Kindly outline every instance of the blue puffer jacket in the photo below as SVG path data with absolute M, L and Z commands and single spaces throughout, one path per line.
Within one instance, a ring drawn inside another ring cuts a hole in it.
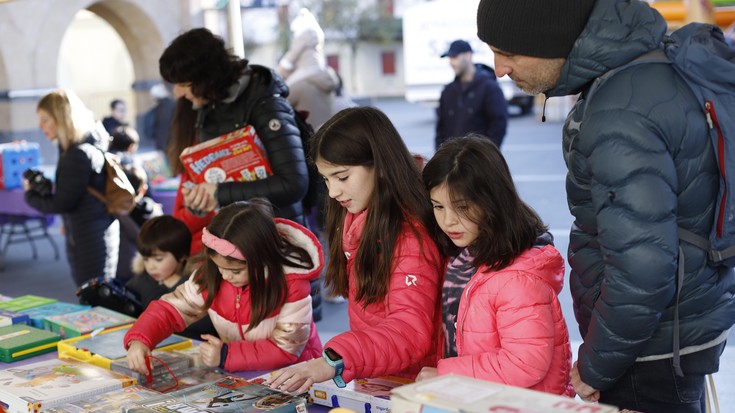
M 718 181 L 714 154 L 707 134 L 705 117 L 693 95 L 668 64 L 648 64 L 634 67 L 619 73 L 599 88 L 590 102 L 580 99 L 568 117 L 564 129 L 563 152 L 569 171 L 566 184 L 570 211 L 575 217 L 569 245 L 570 281 L 576 318 L 584 341 L 578 356 L 580 373 L 584 382 L 600 390 L 609 389 L 634 361 L 672 357 L 679 249 L 683 250 L 686 261 L 684 282 L 680 289 L 679 306 L 680 349 L 682 355 L 713 346 L 725 340 L 735 318 L 735 275 L 731 269 L 709 267 L 703 250 L 679 241 L 677 228 L 681 227 L 706 236 L 712 224 Z M 548 92 L 549 97 L 585 92 L 595 78 L 651 50 L 659 48 L 666 29 L 665 20 L 646 4 L 632 0 L 598 0 L 585 29 L 575 43 L 556 87 Z

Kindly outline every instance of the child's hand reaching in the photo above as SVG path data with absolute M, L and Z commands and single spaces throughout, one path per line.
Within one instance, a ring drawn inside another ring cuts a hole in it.
M 296 394 L 306 393 L 312 384 L 322 382 L 333 378 L 336 372 L 334 367 L 330 366 L 323 358 L 317 358 L 309 361 L 296 364 L 282 369 L 273 373 L 268 382 L 269 387 L 285 392 L 292 392 Z
M 206 334 L 201 335 L 202 342 L 200 346 L 200 354 L 202 363 L 207 366 L 212 367 L 219 367 L 221 360 L 221 350 L 223 346 L 223 342 L 218 338 L 212 335 Z
M 127 356 L 128 366 L 130 369 L 146 376 L 150 375 L 146 362 L 147 357 L 151 356 L 151 350 L 143 342 L 136 340 L 132 340 L 129 344 Z
M 417 376 L 415 380 L 417 382 L 424 380 L 427 380 L 438 376 L 438 369 L 436 368 L 425 366 L 427 367 L 423 367 L 419 374 Z

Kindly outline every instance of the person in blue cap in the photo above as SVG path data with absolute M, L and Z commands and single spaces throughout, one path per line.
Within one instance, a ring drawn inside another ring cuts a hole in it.
M 499 86 L 493 69 L 485 65 L 473 63 L 473 51 L 469 43 L 464 40 L 454 40 L 448 50 L 441 55 L 442 59 L 448 56 L 450 64 L 456 75 L 454 80 L 445 86 L 442 92 L 437 110 L 437 118 L 435 142 L 435 149 L 450 138 L 464 136 L 471 132 L 486 136 L 499 147 L 505 136 L 509 117 L 507 103 Z

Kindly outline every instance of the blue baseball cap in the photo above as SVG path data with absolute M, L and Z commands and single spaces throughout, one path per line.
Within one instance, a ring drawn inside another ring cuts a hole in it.
M 441 59 L 448 56 L 450 57 L 454 57 L 459 54 L 467 52 L 472 52 L 472 49 L 469 43 L 463 40 L 454 40 L 451 44 L 448 50 L 441 55 Z

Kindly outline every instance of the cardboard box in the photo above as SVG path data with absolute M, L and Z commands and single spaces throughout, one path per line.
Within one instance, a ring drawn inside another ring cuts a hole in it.
M 180 158 L 192 181 L 196 183 L 218 183 L 230 181 L 252 181 L 265 178 L 273 174 L 263 145 L 254 128 L 250 125 L 221 136 L 187 148 L 183 150 Z
M 22 175 L 25 170 L 37 167 L 40 162 L 40 145 L 35 142 L 28 142 L 24 140 L 0 144 L 0 189 L 10 189 L 22 187 Z
M 348 383 L 345 388 L 339 388 L 330 380 L 312 385 L 309 391 L 311 402 L 330 407 L 343 407 L 361 413 L 391 412 L 390 394 L 392 389 L 414 382 L 408 379 L 390 376 L 368 379 L 356 379 Z
M 417 413 L 430 411 L 434 413 L 485 413 L 489 412 L 516 413 L 568 413 L 573 412 L 596 413 L 618 413 L 618 409 L 613 406 L 587 403 L 566 397 L 455 375 L 445 375 L 394 389 L 391 393 L 391 413 Z

